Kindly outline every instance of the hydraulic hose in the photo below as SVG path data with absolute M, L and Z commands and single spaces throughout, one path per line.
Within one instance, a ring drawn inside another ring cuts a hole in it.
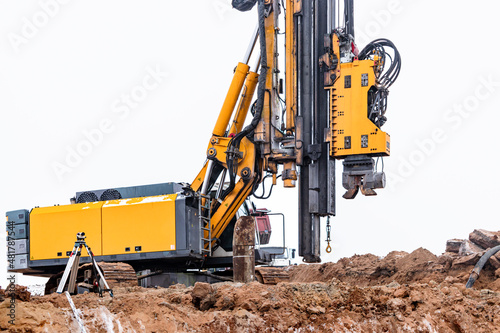
M 483 255 L 475 266 L 469 277 L 468 281 L 466 285 L 466 288 L 471 288 L 475 282 L 479 277 L 480 272 L 490 257 L 497 253 L 500 249 L 500 245 L 499 245 L 490 249 Z
M 257 100 L 256 107 L 256 111 L 251 123 L 246 127 L 238 134 L 242 137 L 238 140 L 240 141 L 243 136 L 247 135 L 256 128 L 260 120 L 263 109 L 265 93 L 265 88 L 267 76 L 267 49 L 266 45 L 265 24 L 265 7 L 264 0 L 259 0 L 258 3 L 259 37 L 260 48 L 261 52 L 261 61 L 260 72 L 258 82 Z
M 268 69 L 267 64 L 267 54 L 265 28 L 265 7 L 264 0 L 258 0 L 258 15 L 259 39 L 261 59 L 260 72 L 258 82 L 256 108 L 254 116 L 250 124 L 247 126 L 232 139 L 229 144 L 228 150 L 233 151 L 239 148 L 241 140 L 255 129 L 260 121 L 263 109 L 264 103 L 267 74 Z M 230 183 L 228 187 L 223 193 L 222 198 L 224 198 L 234 189 L 235 185 L 236 171 L 237 168 L 234 162 L 237 157 L 232 154 L 226 154 L 227 156 L 226 163 L 228 168 L 230 179 Z

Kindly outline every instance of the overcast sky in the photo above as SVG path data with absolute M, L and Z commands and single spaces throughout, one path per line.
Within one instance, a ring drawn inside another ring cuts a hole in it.
M 4 1 L 0 2 L 0 98 L 2 171 L 0 175 L 0 211 L 68 203 L 77 191 L 166 182 L 191 182 L 204 163 L 206 146 L 231 79 L 233 67 L 242 59 L 256 22 L 256 12 L 243 13 L 232 10 L 227 0 L 167 1 L 117 1 L 74 0 Z M 399 79 L 391 88 L 385 131 L 391 134 L 391 157 L 384 160 L 389 184 L 377 197 L 359 197 L 351 201 L 342 200 L 343 189 L 339 183 L 337 190 L 337 216 L 332 219 L 333 253 L 322 256 L 325 262 L 356 254 L 372 253 L 385 256 L 391 250 L 412 251 L 422 246 L 437 254 L 443 252 L 446 239 L 465 238 L 476 228 L 500 230 L 496 212 L 498 205 L 498 137 L 500 90 L 500 69 L 495 57 L 500 51 L 494 32 L 498 30 L 498 5 L 492 1 L 473 6 L 471 1 L 388 0 L 371 1 L 355 2 L 355 24 L 359 49 L 373 39 L 384 37 L 393 41 L 401 52 L 403 66 Z M 275 187 L 272 198 L 258 205 L 287 215 L 287 245 L 297 247 L 297 191 Z M 0 285 L 5 286 L 5 267 L 0 265 Z M 336 173 L 340 180 L 342 165 L 339 161 Z M 5 247 L 2 239 L 0 256 L 5 257 Z M 18 277 L 21 284 L 28 280 Z

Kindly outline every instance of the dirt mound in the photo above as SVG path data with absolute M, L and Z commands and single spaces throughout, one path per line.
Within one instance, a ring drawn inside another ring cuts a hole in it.
M 0 302 L 7 298 L 11 300 L 13 296 L 16 300 L 26 301 L 29 301 L 31 297 L 31 293 L 29 292 L 27 287 L 18 285 L 13 283 L 10 283 L 4 291 L 4 289 L 0 289 Z
M 100 298 L 94 294 L 77 295 L 73 297 L 88 332 L 293 332 L 325 331 L 342 332 L 500 332 L 500 293 L 489 290 L 466 289 L 462 283 L 454 283 L 450 281 L 403 285 L 395 282 L 384 286 L 360 287 L 347 284 L 333 278 L 329 283 L 281 283 L 277 285 L 220 283 L 209 286 L 200 284 L 193 288 L 177 285 L 166 289 L 120 288 L 115 291 L 115 298 L 106 297 Z M 0 329 L 7 329 L 12 332 L 74 332 L 79 330 L 65 296 L 57 294 L 34 298 L 29 302 L 17 302 L 16 307 L 16 322 L 14 327 L 7 322 L 8 300 L 0 304 Z
M 421 248 L 410 253 L 394 251 L 382 258 L 371 254 L 357 255 L 331 263 L 294 266 L 285 269 L 290 274 L 290 282 L 268 285 L 258 283 L 240 284 L 227 282 L 214 284 L 197 283 L 194 287 L 176 285 L 169 288 L 147 289 L 139 287 L 119 287 L 114 290 L 115 297 L 106 296 L 100 299 L 96 294 L 77 295 L 72 298 L 88 332 L 345 332 L 437 332 L 441 333 L 474 332 L 500 332 L 500 257 L 492 258 L 484 268 L 473 289 L 466 289 L 465 284 L 472 269 L 486 249 L 476 244 L 491 245 L 498 240 L 497 233 L 475 230 L 468 240 L 450 240 L 447 245 L 447 252 L 439 257 Z M 18 299 L 15 304 L 15 324 L 10 323 L 13 308 L 9 297 L 0 303 L 0 329 L 12 332 L 75 332 L 80 330 L 65 295 L 52 294 Z
M 333 277 L 343 282 L 358 286 L 367 286 L 384 285 L 395 281 L 401 284 L 418 283 L 429 283 L 433 281 L 439 283 L 448 280 L 465 284 L 470 273 L 481 256 L 480 253 L 464 256 L 453 253 L 446 253 L 438 257 L 422 247 L 410 253 L 394 251 L 382 258 L 370 254 L 362 255 L 356 255 L 350 258 L 344 258 L 335 263 L 330 263 L 293 266 L 288 268 L 291 282 L 329 282 Z M 486 288 L 500 292 L 500 272 L 495 266 L 488 262 L 483 269 L 479 278 L 474 286 L 479 289 Z

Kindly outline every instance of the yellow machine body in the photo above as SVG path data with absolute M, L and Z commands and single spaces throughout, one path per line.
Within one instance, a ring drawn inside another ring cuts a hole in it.
M 96 256 L 102 255 L 102 235 L 101 230 L 102 226 L 101 213 L 104 202 L 94 202 L 90 203 L 86 203 L 70 205 L 34 208 L 30 215 L 30 260 L 59 259 L 68 258 L 67 251 L 71 251 L 76 238 L 76 233 L 84 231 L 88 235 L 87 242 Z M 82 257 L 87 255 L 82 253 Z
M 361 155 L 390 156 L 390 135 L 383 131 L 368 118 L 368 92 L 371 87 L 375 85 L 374 60 L 355 60 L 352 62 L 340 64 L 340 72 L 333 86 L 328 88 L 330 90 L 331 106 L 331 139 L 332 141 L 330 154 L 336 158 L 343 158 L 350 155 Z
M 177 194 L 105 201 L 50 207 L 34 208 L 30 215 L 30 260 L 61 259 L 68 258 L 68 250 L 70 253 L 78 232 L 85 232 L 87 236 L 86 241 L 95 256 L 130 254 L 142 252 L 176 251 L 176 226 L 175 205 Z
M 111 255 L 126 254 L 140 252 L 149 252 L 170 251 L 176 249 L 175 230 L 175 201 L 177 194 L 138 198 L 114 200 L 108 201 L 102 206 L 102 255 Z

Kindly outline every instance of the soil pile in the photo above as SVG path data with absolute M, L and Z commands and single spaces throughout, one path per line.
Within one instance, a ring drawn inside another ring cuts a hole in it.
M 418 276 L 423 276 L 424 269 L 414 270 L 410 264 L 415 262 L 417 267 L 433 267 L 429 260 L 422 260 L 429 255 L 424 249 L 411 254 L 395 253 L 383 259 L 370 255 L 352 257 L 335 264 L 318 265 L 300 266 L 290 270 L 296 281 L 298 272 L 316 274 L 311 280 L 320 280 L 324 282 L 294 282 L 266 285 L 256 282 L 246 285 L 227 282 L 210 285 L 198 282 L 194 287 L 176 285 L 169 288 L 147 289 L 139 287 L 116 288 L 114 299 L 107 295 L 102 298 L 94 294 L 77 295 L 72 297 L 88 332 L 330 332 L 500 332 L 500 292 L 494 290 L 496 285 L 489 283 L 481 277 L 482 288 L 465 289 L 463 278 L 450 275 L 439 281 L 435 281 L 445 274 L 430 270 L 428 274 L 435 279 L 422 278 L 428 282 L 418 281 Z M 52 294 L 45 296 L 33 296 L 30 301 L 16 301 L 15 316 L 15 325 L 9 324 L 10 302 L 8 298 L 0 304 L 0 328 L 13 332 L 76 332 L 80 330 L 65 295 Z M 347 273 L 330 278 L 342 265 Z M 364 264 L 366 274 L 353 267 L 354 263 Z M 455 269 L 449 271 L 465 277 L 468 272 Z M 386 284 L 380 284 L 376 281 L 390 281 Z M 392 272 L 392 281 L 387 272 Z
M 449 240 L 444 255 L 437 256 L 422 248 L 410 253 L 395 251 L 382 258 L 369 254 L 344 258 L 335 263 L 292 266 L 284 269 L 290 274 L 290 282 L 273 285 L 266 285 L 255 282 L 247 285 L 228 282 L 213 284 L 198 283 L 193 287 L 176 285 L 169 288 L 147 289 L 139 287 L 119 287 L 114 289 L 115 298 L 106 295 L 102 298 L 95 294 L 83 294 L 72 297 L 87 332 L 378 332 L 437 332 L 441 333 L 478 332 L 500 332 L 500 266 L 500 257 L 492 258 L 484 268 L 473 289 L 466 289 L 465 284 L 470 272 L 485 250 L 500 238 L 498 233 L 474 231 L 474 240 Z M 0 329 L 12 332 L 79 332 L 79 327 L 65 295 L 53 294 L 45 296 L 19 297 L 14 304 L 15 324 L 9 323 L 12 319 L 12 299 L 8 294 L 0 292 L 0 319 Z M 17 287 L 16 291 L 25 296 L 26 289 Z
M 123 288 L 115 290 L 115 299 L 108 296 L 100 298 L 92 293 L 72 297 L 88 332 L 311 332 L 500 332 L 500 293 L 489 290 L 465 289 L 463 283 L 457 283 L 452 279 L 439 283 L 435 282 L 404 285 L 394 282 L 384 286 L 358 287 L 333 279 L 327 283 L 281 283 L 277 285 L 223 283 L 212 285 L 198 284 L 194 287 L 186 287 L 179 285 L 164 289 Z M 16 321 L 14 327 L 7 322 L 8 300 L 0 304 L 0 328 L 15 332 L 79 332 L 76 321 L 64 295 L 55 294 L 34 298 L 29 302 L 17 302 L 16 307 Z
M 287 269 L 290 275 L 290 282 L 325 282 L 335 278 L 343 282 L 359 286 L 372 286 L 388 284 L 395 281 L 401 284 L 420 283 L 428 283 L 432 281 L 440 283 L 447 279 L 465 285 L 470 274 L 483 252 L 463 256 L 456 253 L 448 252 L 440 256 L 436 256 L 427 250 L 420 248 L 411 253 L 395 251 L 390 253 L 385 257 L 381 258 L 371 254 L 361 255 L 356 255 L 350 258 L 344 258 L 335 263 L 292 266 Z M 485 288 L 500 292 L 500 267 L 497 268 L 492 259 L 497 259 L 493 256 L 484 267 L 479 278 L 474 284 L 474 288 L 479 289 Z

